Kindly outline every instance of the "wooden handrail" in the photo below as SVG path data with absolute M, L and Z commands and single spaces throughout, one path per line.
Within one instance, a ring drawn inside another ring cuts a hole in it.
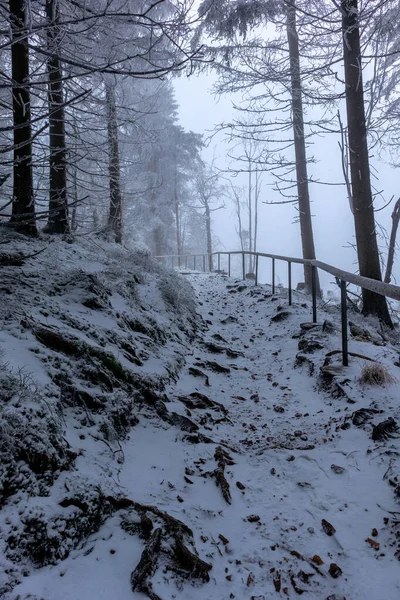
M 203 257 L 203 268 L 205 272 L 205 263 L 210 264 L 210 260 L 206 261 L 204 257 L 218 256 L 218 270 L 220 270 L 220 255 L 228 255 L 228 264 L 229 276 L 231 269 L 231 255 L 242 255 L 242 264 L 243 278 L 245 278 L 245 256 L 256 256 L 255 286 L 258 282 L 259 257 L 272 259 L 272 293 L 275 293 L 275 260 L 287 262 L 288 266 L 288 303 L 292 305 L 291 274 L 291 263 L 310 265 L 313 271 L 312 282 L 312 296 L 313 322 L 317 322 L 317 307 L 316 274 L 318 269 L 337 277 L 341 292 L 340 298 L 341 308 L 342 342 L 342 351 L 343 365 L 348 366 L 347 302 L 346 283 L 350 283 L 359 287 L 395 300 L 400 301 L 400 286 L 384 283 L 380 281 L 351 273 L 315 259 L 306 259 L 266 253 L 245 251 L 226 251 L 214 252 L 210 254 L 180 255 L 166 255 L 154 257 L 159 259 L 168 258 L 178 258 L 180 264 L 181 259 L 185 259 L 186 264 L 188 258 L 192 258 L 196 269 L 196 261 L 197 257 Z

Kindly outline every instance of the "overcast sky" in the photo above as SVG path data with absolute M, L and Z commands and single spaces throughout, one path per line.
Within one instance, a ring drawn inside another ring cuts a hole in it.
M 312 205 L 314 233 L 317 258 L 334 265 L 353 272 L 357 270 L 355 250 L 348 246 L 354 242 L 354 225 L 347 198 L 345 187 L 341 187 L 312 184 L 310 190 Z M 213 77 L 209 75 L 203 75 L 196 77 L 175 79 L 176 98 L 179 104 L 179 115 L 182 126 L 189 130 L 209 135 L 217 124 L 230 119 L 233 115 L 232 101 L 227 95 L 220 99 L 215 98 L 211 92 Z M 261 204 L 259 214 L 259 228 L 258 251 L 301 257 L 300 227 L 295 221 L 296 211 L 293 205 L 281 205 Z M 315 139 L 311 151 L 317 159 L 317 165 L 310 165 L 310 174 L 323 181 L 343 182 L 337 139 Z M 233 206 L 227 205 L 226 209 L 214 213 L 214 232 L 222 242 L 219 249 L 234 250 L 240 248 L 238 236 L 235 232 L 236 221 Z M 378 169 L 379 181 L 373 180 L 374 185 L 379 189 L 384 189 L 384 198 L 388 201 L 393 194 L 397 198 L 399 194 L 397 183 L 398 172 L 384 164 L 371 159 Z M 226 156 L 228 148 L 221 137 L 214 139 L 204 154 L 205 159 L 211 161 L 215 151 L 218 167 L 224 169 L 229 165 Z M 283 199 L 271 190 L 271 179 L 265 174 L 261 194 L 262 201 L 278 201 Z M 377 220 L 390 232 L 391 218 L 391 205 L 383 211 L 377 213 Z M 394 273 L 400 280 L 400 270 L 396 259 Z M 323 286 L 327 287 L 331 276 L 322 276 Z M 384 201 L 377 198 L 376 207 L 382 206 Z M 286 272 L 280 269 L 279 274 L 284 277 Z M 294 279 L 301 280 L 301 271 Z M 386 245 L 381 241 L 382 250 Z

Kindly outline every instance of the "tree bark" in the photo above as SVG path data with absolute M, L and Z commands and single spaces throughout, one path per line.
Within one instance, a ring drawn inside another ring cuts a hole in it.
M 358 0 L 341 0 L 344 67 L 345 73 L 346 102 L 349 144 L 350 168 L 357 250 L 360 275 L 381 281 L 381 271 L 375 225 L 372 193 L 371 188 L 363 89 L 362 62 L 360 46 L 360 36 L 358 20 Z M 362 314 L 378 316 L 386 325 L 393 326 L 385 297 L 370 291 L 362 289 L 363 305 Z
M 252 222 L 253 218 L 252 213 L 252 167 L 250 158 L 249 156 L 248 164 L 249 168 L 248 177 L 248 218 L 249 240 L 249 252 L 252 252 L 253 248 L 252 241 Z M 253 272 L 252 269 L 252 257 L 249 253 L 248 264 L 248 270 L 249 274 Z
M 47 36 L 47 48 L 49 55 L 47 63 L 48 79 L 49 131 L 49 177 L 50 183 L 49 214 L 48 223 L 44 229 L 45 233 L 60 234 L 70 233 L 68 218 L 67 181 L 67 167 L 64 105 L 62 75 L 62 69 L 60 57 L 60 36 L 58 0 L 46 0 Z
M 37 235 L 33 187 L 32 162 L 32 139 L 30 93 L 30 86 L 27 14 L 26 0 L 9 0 L 9 13 L 12 39 L 11 50 L 12 78 L 13 128 L 14 155 L 13 160 L 13 193 L 12 214 L 10 222 L 18 231 L 30 235 Z
M 309 193 L 304 125 L 299 48 L 296 21 L 296 5 L 295 0 L 287 0 L 287 20 L 286 25 L 290 63 L 292 116 L 295 154 L 299 214 L 301 234 L 303 258 L 315 259 L 315 250 L 312 225 Z M 310 294 L 312 287 L 312 270 L 310 266 L 304 265 L 305 290 Z M 321 296 L 318 277 L 317 276 L 317 295 Z
M 178 267 L 181 267 L 182 253 L 183 253 L 181 231 L 180 205 L 179 204 L 178 185 L 177 178 L 178 180 L 177 159 L 177 150 L 175 142 L 174 163 L 174 199 L 175 215 L 176 235 L 177 247 L 178 263 Z
M 204 203 L 205 209 L 206 236 L 207 238 L 207 251 L 209 263 L 209 269 L 211 273 L 213 269 L 212 250 L 212 245 L 211 222 L 211 212 L 209 202 L 205 199 Z
M 109 154 L 109 177 L 110 199 L 110 205 L 107 230 L 114 233 L 116 243 L 122 243 L 122 198 L 120 182 L 120 170 L 119 151 L 118 128 L 115 94 L 115 86 L 107 82 L 106 87 L 107 123 Z
M 391 279 L 394 260 L 396 238 L 397 234 L 398 227 L 400 219 L 400 197 L 396 203 L 393 210 L 391 217 L 392 217 L 392 226 L 389 244 L 387 262 L 385 275 L 384 280 L 385 283 L 390 283 Z

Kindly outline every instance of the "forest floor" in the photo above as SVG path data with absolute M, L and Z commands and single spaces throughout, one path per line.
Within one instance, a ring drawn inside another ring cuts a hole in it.
M 348 349 L 352 352 L 349 368 L 341 368 L 339 314 L 336 306 L 319 308 L 317 325 L 311 324 L 310 301 L 295 293 L 293 306 L 288 308 L 284 290 L 272 296 L 270 288 L 217 275 L 187 273 L 182 275 L 194 288 L 201 320 L 196 336 L 164 346 L 165 357 L 170 353 L 174 373 L 151 401 L 138 403 L 131 432 L 117 440 L 109 436 L 102 444 L 82 418 L 78 427 L 75 413 L 64 411 L 64 434 L 71 448 L 81 447 L 71 470 L 82 486 L 95 479 L 103 489 L 101 498 L 114 508 L 65 553 L 65 558 L 59 553 L 34 570 L 25 539 L 24 570 L 6 594 L 7 600 L 34 598 L 48 600 L 122 600 L 151 598 L 155 600 L 256 600 L 305 598 L 312 600 L 400 600 L 399 553 L 400 444 L 396 424 L 400 420 L 399 345 L 393 341 L 383 340 L 373 321 L 351 314 L 354 323 Z M 88 511 L 87 504 L 71 492 L 70 475 L 60 472 L 40 503 L 50 522 L 54 503 L 73 514 Z M 40 493 L 13 502 L 9 499 L 2 508 L 2 516 L 11 526 L 35 496 L 36 508 Z M 9 554 L 9 541 L 2 528 L 4 560 L 0 562 L 9 573 L 18 560 Z M 361 380 L 371 375 L 377 363 L 382 366 L 375 376 L 384 378 L 378 386 Z

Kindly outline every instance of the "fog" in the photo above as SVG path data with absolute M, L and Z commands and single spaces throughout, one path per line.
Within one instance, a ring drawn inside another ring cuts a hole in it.
M 310 184 L 316 257 L 320 260 L 352 272 L 357 272 L 353 216 L 350 209 L 343 178 L 338 140 L 333 137 L 315 137 L 308 149 L 308 157 L 314 155 L 316 164 L 309 164 L 309 179 L 325 182 L 336 183 L 341 185 Z M 215 156 L 217 167 L 223 171 L 234 165 L 226 156 L 233 146 L 228 144 L 221 133 L 215 134 L 215 129 L 218 124 L 229 121 L 234 115 L 233 103 L 240 100 L 239 95 L 217 97 L 211 92 L 215 78 L 213 74 L 187 77 L 183 76 L 174 81 L 176 97 L 179 107 L 179 117 L 182 127 L 203 134 L 208 141 L 208 146 L 203 153 L 204 159 L 211 162 Z M 294 204 L 269 204 L 284 200 L 280 194 L 272 189 L 273 177 L 266 172 L 262 178 L 259 212 L 259 229 L 257 251 L 262 252 L 301 257 L 300 225 L 296 222 L 297 211 Z M 390 234 L 392 205 L 398 196 L 397 178 L 398 174 L 395 169 L 372 154 L 370 158 L 372 184 L 376 190 L 382 191 L 382 196 L 377 196 L 375 201 L 378 241 L 385 263 L 387 252 L 387 244 L 381 232 L 381 226 Z M 239 238 L 236 232 L 237 220 L 233 204 L 226 200 L 224 209 L 213 213 L 213 231 L 215 238 L 215 250 L 240 250 Z M 281 280 L 284 285 L 287 280 L 286 265 L 277 265 L 277 281 Z M 322 288 L 333 287 L 332 276 L 320 272 Z M 238 176 L 232 180 L 235 185 L 247 187 L 247 176 Z M 399 261 L 395 258 L 392 284 L 400 278 Z M 301 268 L 294 267 L 293 282 L 303 281 Z M 393 196 L 394 200 L 389 206 L 379 211 Z

